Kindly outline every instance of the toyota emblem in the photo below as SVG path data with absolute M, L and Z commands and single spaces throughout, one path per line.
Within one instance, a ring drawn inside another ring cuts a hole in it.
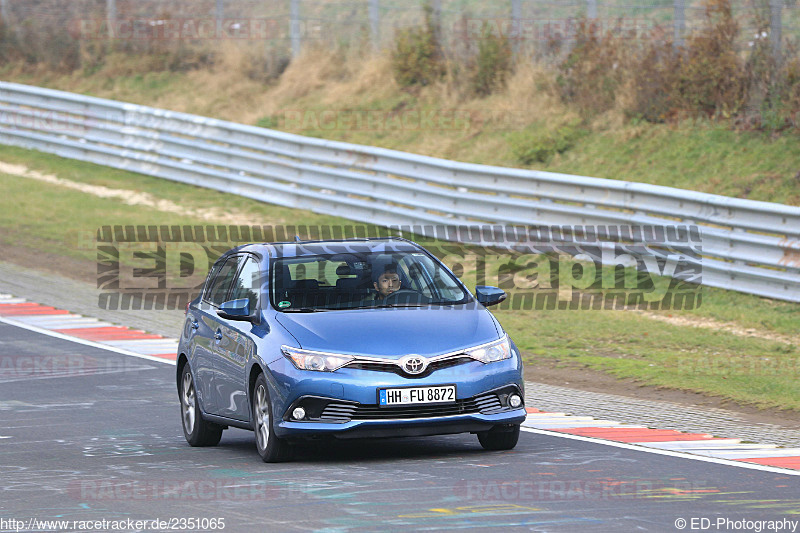
M 415 375 L 424 372 L 427 366 L 427 360 L 423 357 L 416 355 L 409 355 L 400 360 L 400 365 L 407 374 Z

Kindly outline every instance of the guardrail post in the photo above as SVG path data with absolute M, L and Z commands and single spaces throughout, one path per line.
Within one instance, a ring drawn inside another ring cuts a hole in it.
M 301 34 L 300 5 L 299 0 L 290 0 L 290 34 L 292 57 L 296 57 L 300 54 L 301 48 Z
M 673 26 L 674 30 L 673 45 L 676 47 L 682 47 L 684 42 L 683 39 L 685 28 L 685 0 L 674 0 L 674 9 Z

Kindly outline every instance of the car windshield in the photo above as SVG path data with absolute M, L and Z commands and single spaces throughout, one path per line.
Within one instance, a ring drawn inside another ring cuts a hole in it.
M 414 307 L 466 303 L 470 298 L 469 294 L 445 267 L 437 260 L 419 249 L 404 250 L 388 249 L 382 251 L 349 249 L 339 253 L 323 253 L 273 259 L 271 267 L 270 297 L 274 308 L 284 312 L 307 312 L 378 307 Z

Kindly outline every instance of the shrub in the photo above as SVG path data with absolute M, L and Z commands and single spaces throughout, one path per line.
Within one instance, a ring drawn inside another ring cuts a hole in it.
M 744 84 L 746 92 L 744 113 L 736 122 L 738 126 L 757 127 L 769 133 L 773 134 L 790 127 L 797 127 L 798 112 L 800 111 L 800 64 L 796 48 L 790 45 L 786 49 L 782 58 L 776 57 L 769 34 L 770 22 L 770 7 L 768 1 L 762 0 L 756 4 L 754 25 L 757 29 L 748 44 L 749 51 L 744 68 Z
M 643 38 L 631 62 L 627 77 L 630 89 L 630 98 L 625 107 L 625 113 L 630 118 L 640 119 L 655 123 L 665 122 L 674 112 L 674 95 L 677 78 L 676 74 L 679 62 L 679 56 L 676 52 L 671 41 L 661 39 L 663 32 L 658 28 Z
M 710 117 L 731 117 L 741 109 L 744 101 L 743 65 L 736 51 L 734 42 L 739 30 L 738 25 L 733 16 L 730 0 L 706 0 L 704 11 L 704 21 L 701 30 L 692 35 L 687 41 L 686 49 L 680 60 L 676 85 L 676 104 L 680 110 L 691 115 L 701 114 Z
M 580 134 L 579 121 L 574 120 L 559 126 L 552 130 L 540 125 L 509 134 L 508 139 L 512 152 L 518 163 L 528 166 L 537 163 L 548 163 L 556 153 L 564 153 L 573 146 Z
M 557 82 L 563 101 L 576 105 L 584 117 L 604 112 L 613 106 L 616 98 L 616 92 L 622 80 L 622 71 L 619 67 L 623 56 L 622 41 L 611 32 L 601 35 L 597 22 L 582 18 L 576 26 L 575 45 L 566 58 L 558 67 Z
M 781 80 L 780 93 L 780 97 L 784 107 L 784 113 L 789 125 L 800 131 L 800 58 L 795 51 L 792 58 L 785 61 L 779 75 Z
M 18 41 L 12 29 L 0 20 L 0 61 L 7 63 L 18 60 L 24 56 L 20 49 Z
M 445 65 L 442 51 L 438 36 L 439 32 L 433 17 L 433 10 L 429 3 L 424 6 L 425 14 L 425 21 L 422 26 L 400 30 L 395 38 L 395 48 L 392 54 L 392 69 L 396 80 L 401 87 L 408 87 L 416 85 L 426 86 L 441 78 L 445 73 Z
M 490 31 L 488 25 L 484 25 L 478 47 L 475 70 L 471 80 L 472 91 L 476 94 L 484 97 L 495 91 L 503 88 L 512 69 L 512 50 L 507 36 L 497 35 Z

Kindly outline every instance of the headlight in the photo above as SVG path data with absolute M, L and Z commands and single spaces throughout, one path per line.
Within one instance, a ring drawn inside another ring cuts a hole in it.
M 336 370 L 354 359 L 352 356 L 336 354 L 330 354 L 299 349 L 283 345 L 281 348 L 284 355 L 292 361 L 295 367 L 302 370 L 323 371 L 331 372 Z
M 511 354 L 510 342 L 507 335 L 504 335 L 502 339 L 491 343 L 482 345 L 466 350 L 465 353 L 470 357 L 483 363 L 488 363 L 502 360 L 510 358 Z

